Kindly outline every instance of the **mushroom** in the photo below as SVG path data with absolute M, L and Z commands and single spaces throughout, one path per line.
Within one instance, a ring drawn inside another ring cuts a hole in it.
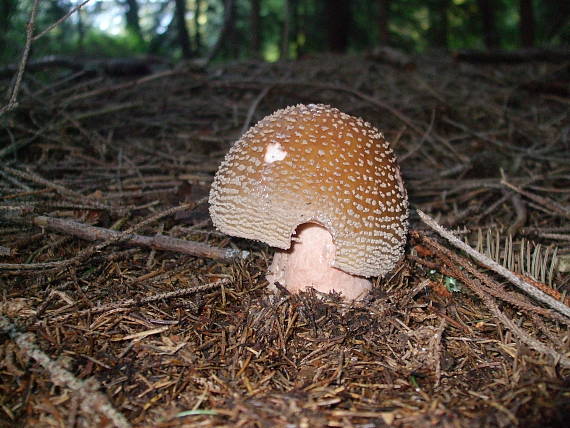
M 337 291 L 347 300 L 363 298 L 371 288 L 369 277 L 382 276 L 392 269 L 403 254 L 407 230 L 407 196 L 393 152 L 379 131 L 363 120 L 322 104 L 292 106 L 276 111 L 251 128 L 233 145 L 216 173 L 210 192 L 210 214 L 215 227 L 226 234 L 261 241 L 277 249 L 267 277 L 270 284 L 280 283 L 293 293 L 312 287 L 321 292 Z

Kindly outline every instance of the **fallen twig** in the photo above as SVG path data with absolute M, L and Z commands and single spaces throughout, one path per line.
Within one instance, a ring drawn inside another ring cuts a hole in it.
M 250 125 L 252 119 L 257 107 L 261 101 L 267 94 L 273 86 L 271 85 L 263 88 L 259 94 L 254 100 L 249 107 L 246 119 L 243 124 L 240 134 L 240 136 L 244 134 L 248 129 Z
M 521 294 L 507 291 L 499 284 L 487 275 L 479 270 L 470 262 L 463 258 L 459 260 L 461 267 L 471 274 L 481 282 L 485 292 L 504 301 L 512 304 L 524 311 L 544 316 L 564 324 L 570 327 L 570 320 L 554 310 L 533 304 Z M 454 276 L 454 274 L 449 268 L 438 263 L 430 262 L 422 258 L 413 256 L 409 256 L 411 260 L 433 269 L 439 270 L 443 275 Z M 448 250 L 435 240 L 416 232 L 412 232 L 412 235 L 437 252 L 444 253 Z M 562 298 L 558 290 L 550 289 L 558 295 L 550 295 L 555 298 Z M 536 282 L 532 283 L 540 288 L 549 286 Z M 520 279 L 529 281 L 529 277 L 524 277 Z M 570 301 L 567 298 L 566 302 Z
M 70 9 L 67 13 L 55 22 L 50 25 L 40 33 L 36 35 L 33 37 L 33 41 L 35 41 L 40 38 L 42 37 L 53 29 L 67 19 L 74 13 L 79 10 L 89 2 L 91 0 L 84 0 L 83 2 Z
M 160 237 L 146 237 L 134 235 L 134 231 L 139 229 L 151 223 L 180 211 L 187 210 L 201 204 L 206 198 L 199 201 L 185 204 L 158 213 L 122 232 L 117 232 L 107 229 L 84 225 L 80 223 L 41 216 L 33 218 L 33 224 L 43 227 L 51 228 L 91 240 L 104 239 L 104 241 L 83 250 L 75 257 L 58 262 L 39 263 L 31 268 L 36 269 L 63 268 L 78 263 L 109 245 L 122 242 L 128 242 L 134 239 L 133 245 L 146 246 L 159 249 L 170 249 L 174 251 L 189 250 L 190 246 L 181 244 L 189 242 L 173 238 L 167 239 L 156 239 Z M 249 253 L 245 251 L 227 249 L 218 251 L 219 258 L 233 258 L 240 257 L 245 258 Z M 193 255 L 202 255 L 208 257 L 215 254 L 216 249 L 208 246 L 195 246 Z M 9 270 L 14 270 L 18 269 L 29 270 L 27 264 L 0 264 L 0 269 Z
M 2 166 L 3 170 L 20 178 L 26 179 L 54 190 L 60 194 L 60 195 L 81 201 L 87 205 L 106 210 L 116 210 L 116 208 L 103 204 L 91 198 L 85 196 L 79 193 L 69 189 L 61 185 L 52 182 L 41 177 L 34 173 L 28 171 L 24 171 L 5 166 Z
M 499 321 L 524 343 L 539 352 L 552 357 L 554 364 L 559 364 L 564 367 L 570 368 L 570 359 L 530 335 L 520 327 L 511 319 L 502 312 L 492 298 L 489 293 L 485 292 L 483 288 L 477 279 L 469 278 L 466 274 L 457 267 L 462 265 L 460 257 L 445 248 L 443 257 L 447 259 L 449 269 L 453 272 L 453 276 L 457 278 L 470 287 L 472 291 L 476 294 Z
M 30 341 L 29 336 L 18 331 L 14 325 L 4 316 L 0 316 L 0 331 L 10 337 L 28 357 L 33 359 L 39 363 L 49 373 L 53 383 L 59 385 L 64 385 L 75 393 L 81 398 L 84 411 L 91 411 L 95 410 L 113 422 L 116 427 L 123 428 L 127 428 L 131 426 L 125 417 L 112 406 L 106 395 L 98 391 L 99 385 L 94 379 L 80 380 L 53 360 Z
M 512 184 L 507 181 L 503 178 L 501 181 L 501 184 L 527 198 L 549 209 L 556 214 L 564 217 L 570 219 L 570 210 L 567 208 L 560 205 L 551 199 L 539 196 L 532 193 L 524 190 L 519 187 Z
M 512 272 L 488 257 L 480 253 L 460 240 L 451 233 L 441 226 L 433 219 L 418 209 L 417 212 L 420 217 L 426 224 L 437 232 L 455 246 L 464 251 L 480 263 L 486 266 L 507 279 L 512 283 L 536 299 L 546 304 L 550 307 L 558 311 L 562 314 L 570 318 L 570 308 L 563 303 L 553 298 L 517 276 Z
M 134 246 L 151 248 L 156 250 L 171 251 L 195 256 L 228 261 L 238 258 L 246 258 L 250 252 L 226 248 L 222 248 L 211 246 L 205 243 L 180 239 L 158 234 L 154 236 L 146 236 L 135 234 L 130 234 L 120 240 L 121 244 Z M 37 226 L 53 231 L 75 236 L 83 239 L 92 241 L 117 239 L 121 232 L 105 228 L 93 226 L 71 220 L 42 216 L 37 216 L 32 219 L 32 223 Z
M 130 298 L 117 302 L 73 312 L 44 320 L 40 320 L 35 324 L 40 324 L 46 321 L 53 322 L 60 322 L 73 317 L 77 317 L 110 311 L 114 311 L 138 305 L 142 305 L 160 300 L 163 300 L 191 295 L 200 292 L 208 291 L 217 288 L 222 287 L 230 282 L 228 279 L 222 279 L 213 283 L 183 288 L 169 292 L 161 293 L 139 299 L 134 299 Z
M 484 286 L 481 281 L 485 280 L 480 273 L 475 271 L 471 263 L 464 258 L 454 253 L 447 248 L 428 238 L 424 238 L 424 242 L 435 250 L 437 257 L 441 259 L 446 266 L 446 273 L 458 279 L 472 290 L 476 294 L 499 321 L 523 342 L 537 351 L 552 357 L 555 364 L 559 364 L 565 367 L 570 367 L 570 358 L 566 357 L 554 349 L 528 334 L 512 320 L 501 311 L 491 296 L 493 288 Z M 468 276 L 467 272 L 471 273 L 475 278 Z M 499 297 L 504 299 L 504 295 Z

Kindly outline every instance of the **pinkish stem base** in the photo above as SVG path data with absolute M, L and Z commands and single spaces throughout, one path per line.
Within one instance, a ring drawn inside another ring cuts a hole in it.
M 324 228 L 315 224 L 308 223 L 300 226 L 297 230 L 297 238 L 288 251 L 277 250 L 267 276 L 268 281 L 273 286 L 277 281 L 293 293 L 306 290 L 309 286 L 323 293 L 328 293 L 334 290 L 339 293 L 347 300 L 361 299 L 368 293 L 371 287 L 371 282 L 365 278 L 353 275 L 332 267 L 335 256 L 335 246 L 330 233 Z

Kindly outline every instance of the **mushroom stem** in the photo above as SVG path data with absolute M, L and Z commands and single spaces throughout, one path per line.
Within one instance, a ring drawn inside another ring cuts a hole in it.
M 366 278 L 350 274 L 333 267 L 336 249 L 331 234 L 324 228 L 316 224 L 306 223 L 297 228 L 297 237 L 289 250 L 278 250 L 275 254 L 267 276 L 269 283 L 273 286 L 277 281 L 293 293 L 303 291 L 311 287 L 322 293 L 327 293 L 334 291 L 342 294 L 345 299 L 350 300 L 359 299 L 366 295 L 371 287 L 371 282 Z

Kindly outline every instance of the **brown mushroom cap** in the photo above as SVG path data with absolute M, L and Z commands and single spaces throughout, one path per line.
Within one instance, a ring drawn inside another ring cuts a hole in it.
M 402 254 L 407 230 L 407 197 L 393 152 L 380 132 L 362 119 L 351 116 L 329 106 L 309 104 L 292 106 L 275 112 L 247 131 L 231 148 L 216 174 L 210 193 L 210 213 L 215 227 L 227 234 L 261 241 L 273 247 L 289 249 L 292 235 L 300 224 L 315 223 L 327 228 L 337 248 L 333 266 L 348 273 L 363 276 L 380 276 L 391 270 Z

